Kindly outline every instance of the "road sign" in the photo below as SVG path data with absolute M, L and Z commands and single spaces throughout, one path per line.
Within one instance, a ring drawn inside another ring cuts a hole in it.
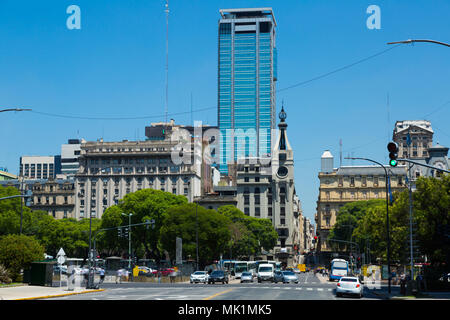
M 58 256 L 57 260 L 58 264 L 62 265 L 66 261 L 65 256 Z
M 66 255 L 63 249 L 64 248 L 60 248 L 60 249 L 57 254 L 57 260 L 59 265 L 64 264 L 64 263 L 66 260 Z

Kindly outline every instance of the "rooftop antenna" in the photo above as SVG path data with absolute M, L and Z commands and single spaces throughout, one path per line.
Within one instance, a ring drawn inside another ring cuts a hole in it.
M 168 49 L 169 51 L 168 42 L 168 38 L 169 18 L 169 0 L 166 0 L 165 8 L 166 18 L 166 69 L 166 85 L 165 104 L 165 123 L 167 123 L 168 119 L 168 63 Z
M 193 117 L 193 96 L 191 91 L 191 125 L 194 126 Z
M 340 148 L 340 168 L 342 165 L 342 139 L 341 137 L 339 142 Z

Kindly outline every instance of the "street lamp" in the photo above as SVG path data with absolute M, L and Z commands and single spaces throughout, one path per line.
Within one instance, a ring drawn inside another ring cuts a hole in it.
M 16 108 L 8 108 L 10 109 L 6 109 L 0 110 L 0 112 L 18 111 L 32 111 L 32 109 L 28 109 Z
M 433 40 L 425 39 L 410 39 L 401 41 L 394 42 L 390 42 L 386 44 L 396 44 L 405 43 L 403 44 L 418 42 L 425 42 L 438 44 L 443 45 L 449 47 L 450 47 L 450 44 Z
M 196 259 L 197 269 L 195 270 L 199 270 L 199 251 L 198 234 L 198 203 L 196 203 Z
M 389 215 L 389 201 L 388 182 L 389 176 L 388 178 L 388 173 L 385 166 L 378 162 L 374 160 L 366 158 L 352 157 L 347 157 L 344 159 L 359 160 L 363 160 L 371 162 L 377 164 L 383 168 L 385 172 L 385 182 L 386 204 L 386 219 L 387 241 L 387 253 L 388 275 L 388 289 L 389 295 L 391 292 L 391 282 L 390 261 L 390 248 Z

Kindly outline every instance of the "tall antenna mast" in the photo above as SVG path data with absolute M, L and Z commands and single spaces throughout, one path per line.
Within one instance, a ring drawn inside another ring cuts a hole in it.
M 166 0 L 165 8 L 166 18 L 166 82 L 165 111 L 165 123 L 169 122 L 168 121 L 168 47 L 168 37 L 169 17 L 169 0 Z
M 339 142 L 340 148 L 340 168 L 342 165 L 342 137 Z

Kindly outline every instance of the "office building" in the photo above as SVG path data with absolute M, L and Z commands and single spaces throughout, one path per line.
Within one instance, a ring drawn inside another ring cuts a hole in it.
M 256 157 L 266 156 L 271 154 L 272 139 L 271 132 L 275 127 L 275 83 L 277 79 L 276 24 L 275 18 L 271 8 L 255 8 L 253 9 L 224 9 L 220 10 L 218 52 L 218 125 L 221 133 L 220 152 L 220 172 L 226 174 L 228 170 L 228 163 L 236 162 L 238 158 L 251 156 Z

